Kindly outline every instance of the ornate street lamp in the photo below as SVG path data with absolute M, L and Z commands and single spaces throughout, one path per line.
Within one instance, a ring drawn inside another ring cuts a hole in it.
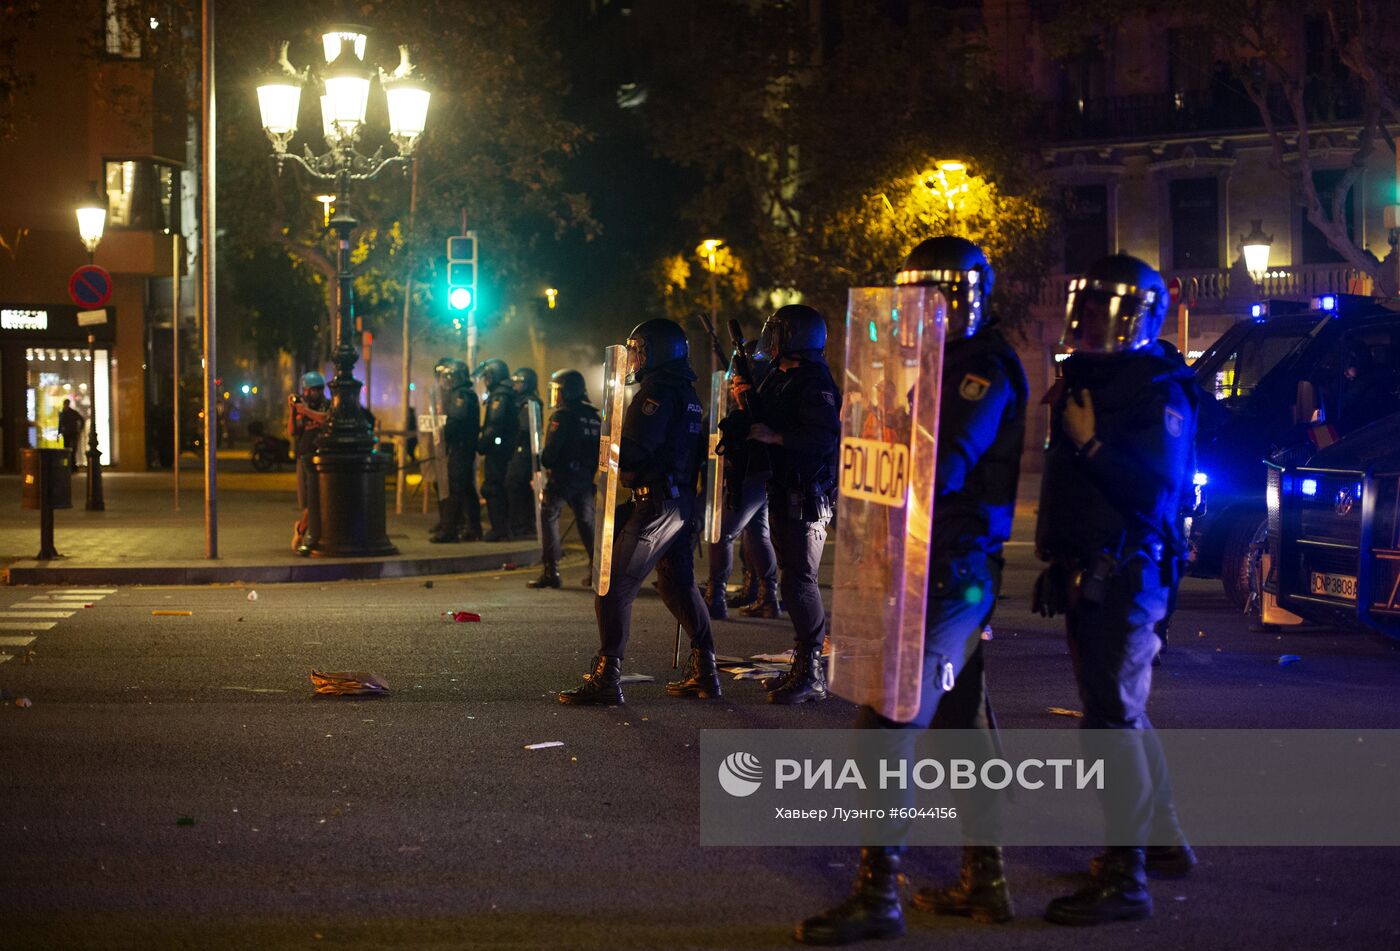
M 1242 235 L 1240 241 L 1241 249 L 1247 269 L 1257 282 L 1261 280 L 1268 268 L 1269 259 L 1273 236 L 1264 234 L 1262 230 L 1262 219 L 1252 219 L 1252 231 L 1247 235 Z
M 105 511 L 105 502 L 101 476 L 101 454 L 98 443 L 96 410 L 97 404 L 95 346 L 95 335 L 90 331 L 88 335 L 89 395 L 88 443 L 86 455 L 88 469 L 86 509 L 92 511 Z M 106 205 L 99 199 L 95 183 L 90 197 L 78 206 L 75 210 L 80 238 L 89 255 L 89 262 L 93 261 L 95 251 L 103 236 L 107 211 Z
M 300 166 L 313 181 L 333 186 L 335 215 L 328 220 L 338 242 L 337 320 L 331 417 L 320 438 L 315 462 L 319 481 L 322 536 L 311 545 L 315 554 L 340 556 L 394 553 L 385 530 L 384 474 L 369 423 L 358 402 L 362 384 L 352 374 L 359 355 L 354 346 L 353 275 L 350 262 L 351 238 L 357 222 L 347 211 L 352 183 L 371 181 L 393 166 L 407 169 L 426 124 L 430 93 L 414 72 L 406 46 L 399 46 L 400 62 L 393 72 L 377 71 L 388 106 L 388 133 L 399 154 L 384 157 L 382 148 L 367 156 L 356 148 L 364 128 L 373 75 L 364 62 L 366 35 L 361 27 L 336 24 L 321 37 L 327 65 L 320 73 L 321 135 L 328 149 L 317 156 L 307 144 L 300 155 L 288 149 L 297 132 L 302 90 L 312 79 L 309 68 L 298 72 L 287 58 L 287 44 L 283 43 L 277 71 L 257 87 L 263 127 L 271 143 L 279 172 L 288 161 Z
M 104 234 L 107 207 L 95 194 L 94 188 L 94 195 L 79 205 L 75 210 L 80 238 L 88 253 L 91 260 Z

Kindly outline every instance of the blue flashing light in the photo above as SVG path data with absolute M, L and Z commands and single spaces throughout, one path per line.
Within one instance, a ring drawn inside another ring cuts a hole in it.
M 1301 481 L 1300 490 L 1303 495 L 1309 497 L 1316 497 L 1318 490 L 1318 483 L 1316 479 L 1310 478 L 1306 478 Z
M 1328 294 L 1320 297 L 1319 302 L 1319 309 L 1325 312 L 1331 313 L 1336 311 L 1337 307 L 1337 296 L 1333 294 Z
M 1201 487 L 1208 484 L 1208 475 L 1204 472 L 1198 471 L 1194 473 L 1192 481 L 1193 486 Z
M 1251 305 L 1250 312 L 1251 317 L 1256 320 L 1262 320 L 1266 315 L 1266 309 L 1264 303 L 1256 302 Z

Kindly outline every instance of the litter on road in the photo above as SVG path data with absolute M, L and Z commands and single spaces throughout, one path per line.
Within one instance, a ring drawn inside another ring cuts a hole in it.
M 152 616 L 192 616 L 192 611 L 184 610 L 152 610 Z
M 462 610 L 447 612 L 443 615 L 450 618 L 456 622 L 481 622 L 481 617 L 479 614 Z
M 1281 666 L 1287 666 L 1300 663 L 1302 659 L 1300 655 L 1292 654 L 1283 654 L 1278 659 L 1278 664 Z
M 555 740 L 536 743 L 525 745 L 523 749 L 530 750 L 535 750 L 565 746 L 564 742 Z
M 1084 712 L 1067 708 L 1051 706 L 1047 708 L 1046 712 L 1053 715 L 1064 716 L 1075 718 L 1084 718 Z
M 247 600 L 251 602 L 256 602 L 258 599 L 258 593 L 254 590 L 248 592 Z
M 639 673 L 622 674 L 618 681 L 623 684 L 648 683 L 656 681 L 653 676 Z
M 336 695 L 381 695 L 389 692 L 389 685 L 378 675 L 366 672 L 340 672 L 324 673 L 314 670 L 310 674 L 311 682 L 315 685 L 317 694 Z

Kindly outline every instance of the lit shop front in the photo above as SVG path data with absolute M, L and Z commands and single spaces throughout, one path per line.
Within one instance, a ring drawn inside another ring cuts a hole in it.
M 82 311 L 71 305 L 0 304 L 0 471 L 17 471 L 22 448 L 63 447 L 58 421 L 65 399 L 83 417 L 86 426 L 95 423 L 103 466 L 113 465 L 120 449 L 111 442 L 115 429 L 114 380 L 116 368 L 111 355 L 115 341 L 115 310 Z M 82 430 L 78 464 L 84 466 L 88 431 Z M 94 344 L 89 350 L 89 333 Z

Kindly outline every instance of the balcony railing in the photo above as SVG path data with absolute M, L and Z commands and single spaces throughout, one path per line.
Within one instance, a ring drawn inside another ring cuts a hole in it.
M 1051 141 L 1119 140 L 1214 131 L 1262 129 L 1263 123 L 1258 109 L 1239 84 L 1219 78 L 1204 90 L 1090 99 L 1069 99 L 1050 104 L 1045 115 L 1045 132 Z M 1305 95 L 1305 106 L 1311 123 L 1344 122 L 1361 119 L 1361 98 L 1344 85 L 1326 88 L 1310 87 Z M 1290 129 L 1296 122 L 1281 93 L 1271 92 L 1268 103 L 1277 125 Z
M 1228 305 L 1264 299 L 1306 299 L 1330 293 L 1370 293 L 1369 280 L 1361 271 L 1341 264 L 1324 264 L 1271 268 L 1258 280 L 1239 281 L 1244 275 L 1238 270 L 1220 269 L 1169 271 L 1163 273 L 1164 279 L 1180 278 L 1185 294 L 1196 299 L 1196 306 L 1221 311 Z M 1053 275 L 1043 283 L 1037 304 L 1047 308 L 1064 308 L 1068 296 L 1068 285 L 1075 275 Z

